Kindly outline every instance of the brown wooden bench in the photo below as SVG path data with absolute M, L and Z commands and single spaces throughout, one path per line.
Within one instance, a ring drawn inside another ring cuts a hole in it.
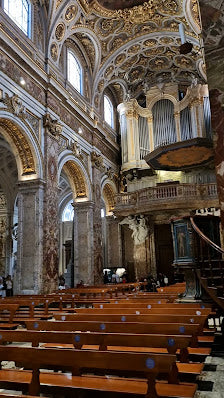
M 203 309 L 199 308 L 170 308 L 165 307 L 159 308 L 161 307 L 153 308 L 154 307 L 148 308 L 143 308 L 139 307 L 138 309 L 128 308 L 114 308 L 106 307 L 105 309 L 102 303 L 99 308 L 78 308 L 74 310 L 75 313 L 80 314 L 110 314 L 110 315 L 114 314 L 121 315 L 125 314 L 126 315 L 130 314 L 137 315 L 163 314 L 184 315 L 190 315 L 192 318 L 195 315 L 204 315 L 208 317 L 211 313 L 211 310 L 207 308 Z
M 44 305 L 43 301 L 28 298 L 19 299 L 15 296 L 13 297 L 4 299 L 4 305 L 8 305 L 10 306 L 15 305 L 17 306 L 16 310 L 13 314 L 12 312 L 11 321 L 14 323 L 24 324 L 25 319 L 35 319 L 33 318 L 42 319 L 48 319 L 52 317 L 53 316 L 47 315 L 44 312 Z
M 191 359 L 196 360 L 204 360 L 205 357 L 211 353 L 211 348 L 207 347 L 198 347 L 198 339 L 201 339 L 198 335 L 199 325 L 195 324 L 166 324 L 159 323 L 155 324 L 135 323 L 131 323 L 103 322 L 103 323 L 92 321 L 90 322 L 86 321 L 82 322 L 76 321 L 58 321 L 54 322 L 40 321 L 37 322 L 27 321 L 26 324 L 28 330 L 68 331 L 99 332 L 103 331 L 109 333 L 122 333 L 145 334 L 155 334 L 176 335 L 190 335 L 192 336 L 189 349 L 188 349 Z M 187 361 L 187 356 L 185 356 L 185 361 Z
M 41 321 L 26 321 L 26 326 L 28 330 L 44 330 L 48 331 L 52 330 L 65 331 L 81 331 L 85 332 L 90 331 L 94 332 L 121 333 L 148 334 L 155 334 L 178 335 L 192 335 L 191 347 L 198 347 L 198 342 L 197 338 L 198 334 L 199 326 L 198 324 L 170 323 L 150 323 L 128 322 L 108 322 L 86 321 L 57 321 L 53 322 L 49 321 Z
M 207 315 L 181 315 L 175 314 L 177 315 L 171 314 L 156 314 L 142 315 L 126 314 L 124 313 L 119 315 L 113 314 L 70 314 L 63 313 L 59 314 L 55 314 L 55 319 L 65 321 L 76 321 L 74 320 L 83 321 L 88 321 L 111 322 L 131 322 L 154 323 L 195 323 L 199 324 L 199 329 L 198 334 L 202 334 L 204 325 L 207 319 Z
M 7 342 L 31 342 L 33 347 L 38 347 L 40 343 L 47 343 L 55 347 L 55 345 L 65 347 L 69 345 L 72 348 L 88 348 L 89 346 L 93 346 L 100 350 L 109 350 L 113 349 L 120 350 L 118 349 L 125 350 L 121 347 L 144 347 L 149 353 L 151 348 L 161 348 L 165 350 L 159 352 L 174 354 L 179 349 L 181 353 L 181 358 L 179 359 L 183 362 L 187 360 L 186 355 L 187 354 L 186 350 L 190 344 L 192 336 L 182 335 L 143 334 L 117 333 L 91 332 L 87 333 L 83 332 L 70 332 L 48 331 L 20 330 L 14 331 L 1 331 L 0 338 L 0 344 L 3 344 Z
M 14 325 L 13 321 L 15 314 L 19 307 L 19 305 L 14 303 L 15 304 L 9 304 L 6 302 L 1 302 L 4 300 L 1 300 L 0 307 L 0 329 L 13 329 L 17 328 L 18 325 Z
M 126 308 L 133 308 L 137 309 L 142 308 L 170 308 L 174 309 L 178 308 L 189 309 L 193 309 L 197 310 L 204 309 L 206 308 L 211 310 L 211 306 L 207 304 L 191 303 L 165 303 L 163 302 L 159 304 L 156 302 L 152 301 L 147 303 L 137 302 L 130 303 L 129 301 L 120 303 L 120 300 L 115 301 L 117 302 L 111 303 L 93 303 L 93 308 Z M 100 306 L 103 305 L 103 307 Z
M 188 348 L 191 342 L 191 336 L 175 335 L 150 334 L 110 333 L 102 333 L 90 332 L 88 333 L 82 332 L 36 331 L 26 330 L 19 330 L 15 331 L 2 331 L 0 337 L 0 344 L 3 344 L 7 342 L 21 342 L 32 343 L 32 347 L 38 347 L 42 343 L 46 343 L 41 347 L 54 348 L 65 348 L 88 349 L 106 350 L 147 352 L 177 354 L 177 349 L 180 354 L 179 357 L 181 363 L 177 363 L 178 372 L 182 375 L 185 374 L 191 374 L 192 376 L 199 375 L 203 369 L 204 364 L 196 363 L 189 363 Z
M 19 362 L 24 366 L 32 369 L 32 372 L 25 370 L 0 370 L 0 385 L 2 386 L 11 384 L 14 389 L 18 385 L 28 386 L 29 394 L 34 395 L 38 395 L 44 386 L 43 385 L 56 388 L 77 389 L 107 392 L 112 391 L 118 393 L 143 395 L 148 398 L 155 398 L 159 396 L 193 397 L 197 387 L 196 384 L 190 383 L 178 384 L 178 375 L 176 365 L 176 356 L 168 354 L 151 354 L 127 352 L 123 353 L 119 352 L 99 351 L 45 349 L 37 348 L 28 348 L 4 346 L 0 346 L 0 360 L 13 361 Z M 45 369 L 54 368 L 54 366 L 71 369 L 72 375 L 40 372 L 40 368 Z M 87 375 L 84 370 L 89 373 L 103 372 L 106 375 L 111 375 L 110 371 L 129 377 L 111 377 Z M 162 382 L 155 382 L 157 375 L 161 373 L 167 374 L 170 384 Z M 139 379 L 133 378 L 133 375 L 137 375 Z

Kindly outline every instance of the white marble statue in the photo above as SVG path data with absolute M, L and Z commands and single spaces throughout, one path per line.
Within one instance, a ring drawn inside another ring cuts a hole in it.
M 132 237 L 134 241 L 135 245 L 139 245 L 145 242 L 146 239 L 148 235 L 148 227 L 147 227 L 144 215 L 139 215 L 141 216 L 129 216 L 123 219 L 120 223 L 121 225 L 123 224 L 127 224 L 132 231 Z

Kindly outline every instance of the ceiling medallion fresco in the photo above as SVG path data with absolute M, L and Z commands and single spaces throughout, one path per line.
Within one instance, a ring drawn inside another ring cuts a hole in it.
M 121 0 L 95 0 L 91 1 L 79 0 L 62 9 L 61 16 L 57 21 L 52 38 L 50 50 L 51 57 L 54 62 L 58 62 L 62 46 L 66 39 L 72 40 L 79 48 L 84 50 L 91 66 L 93 94 L 92 102 L 98 109 L 101 96 L 105 88 L 117 82 L 116 91 L 117 99 L 123 97 L 124 89 L 134 98 L 145 91 L 147 87 L 157 84 L 158 80 L 173 81 L 191 85 L 193 77 L 204 83 L 205 75 L 202 70 L 203 58 L 197 26 L 200 22 L 198 14 L 198 0 L 190 0 L 187 9 L 183 4 L 182 0 L 150 0 L 145 2 L 141 1 Z M 185 55 L 180 55 L 179 48 L 181 43 L 179 32 L 179 23 L 183 23 L 187 36 L 187 40 L 191 42 L 193 46 L 192 52 Z M 62 8 L 63 2 L 59 5 Z
M 122 9 L 140 5 L 144 3 L 146 1 L 144 0 L 97 0 L 99 1 L 97 2 L 105 8 L 112 10 Z M 94 1 L 91 0 L 87 0 L 90 4 Z

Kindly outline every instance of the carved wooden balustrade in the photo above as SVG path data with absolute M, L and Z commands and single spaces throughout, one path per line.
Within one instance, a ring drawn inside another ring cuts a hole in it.
M 146 188 L 133 192 L 118 194 L 115 199 L 115 213 L 121 215 L 134 214 L 132 213 L 150 212 L 159 210 L 183 208 L 184 209 L 192 209 L 208 207 L 218 207 L 217 187 L 216 183 L 211 183 L 209 184 L 176 184 L 164 186 L 159 186 Z

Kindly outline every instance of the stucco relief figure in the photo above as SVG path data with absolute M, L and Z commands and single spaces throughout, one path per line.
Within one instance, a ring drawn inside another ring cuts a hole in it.
M 127 224 L 132 231 L 132 237 L 134 241 L 135 245 L 139 245 L 145 242 L 146 239 L 148 235 L 148 227 L 147 227 L 144 215 L 139 215 L 141 216 L 129 216 L 123 219 L 120 223 L 121 225 L 123 224 Z

